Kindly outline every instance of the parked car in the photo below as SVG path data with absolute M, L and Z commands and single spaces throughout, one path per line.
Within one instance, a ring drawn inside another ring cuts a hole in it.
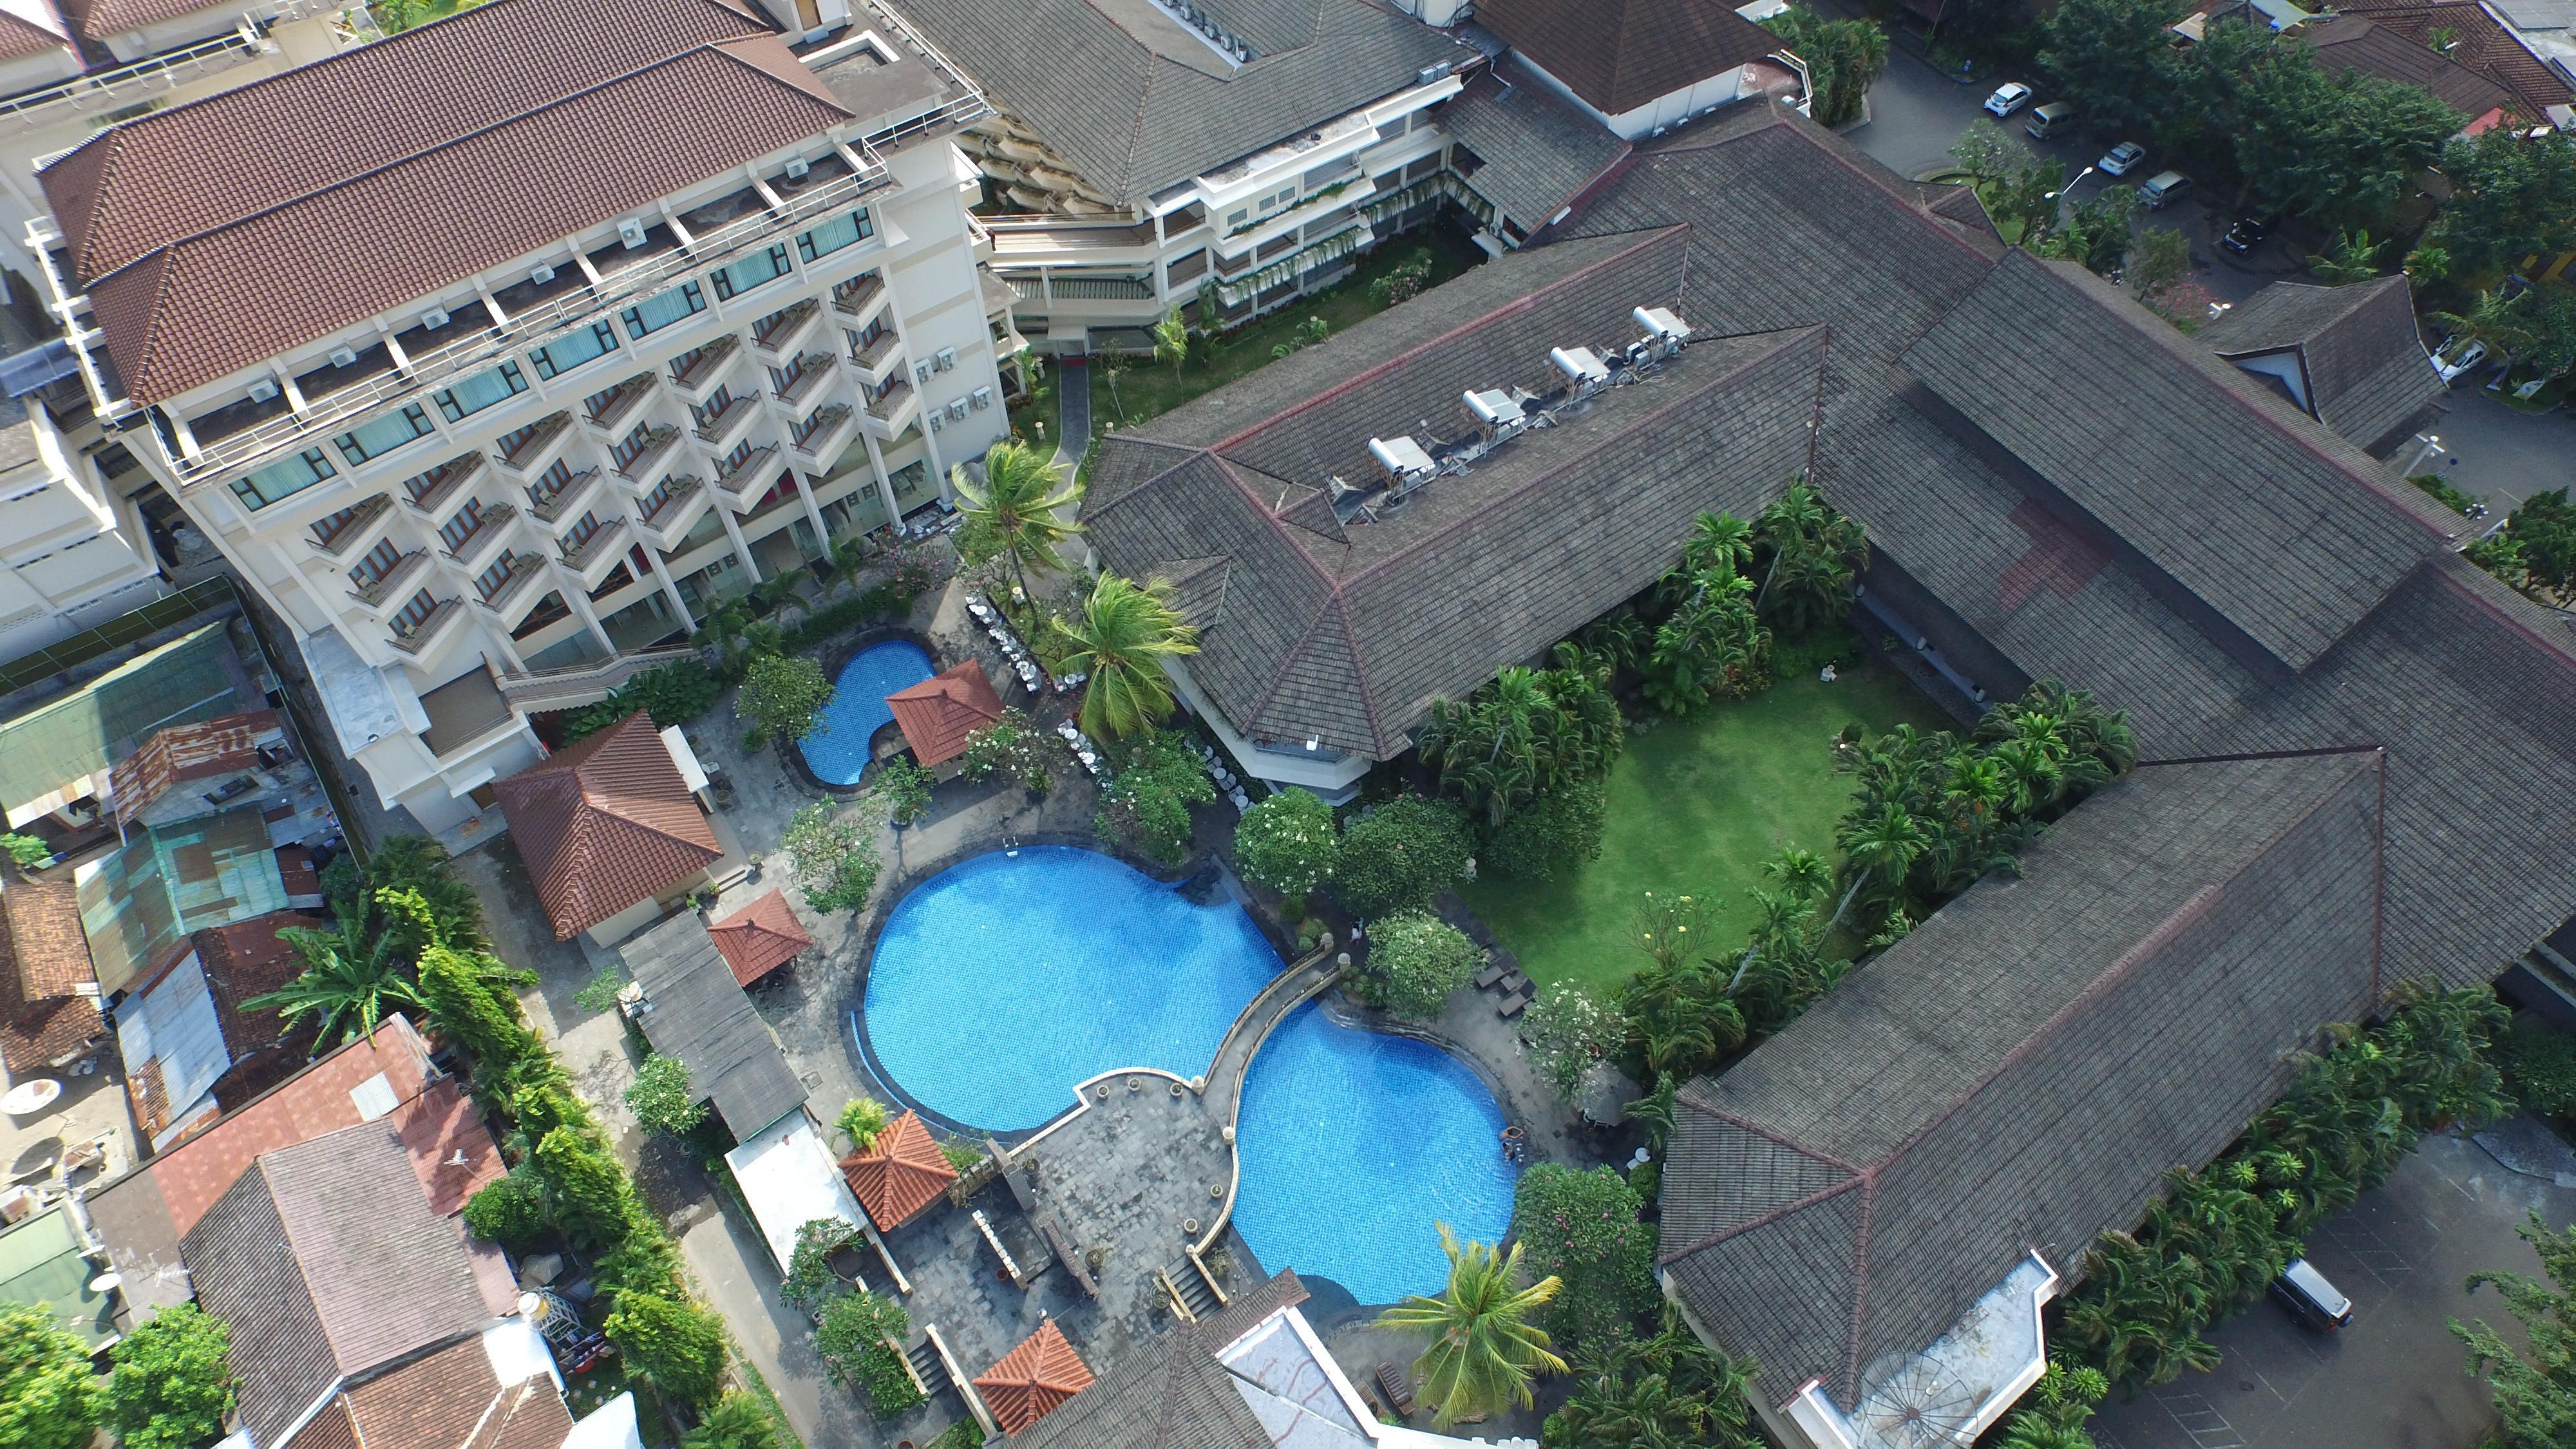
M 2433 355 L 2433 364 L 2443 383 L 2447 386 L 2482 363 L 2487 355 L 2487 346 L 2481 341 L 2472 340 L 2455 350 L 2448 343 Z
M 2273 1284 L 2273 1291 L 2295 1318 L 2321 1331 L 2332 1331 L 2350 1326 L 2353 1315 L 2351 1301 L 2303 1257 L 2291 1262 Z
M 2130 141 L 2123 141 L 2118 143 L 2096 163 L 2097 169 L 2114 177 L 2124 176 L 2143 162 L 2146 155 L 2145 147 Z
M 2228 251 L 2240 255 L 2247 255 L 2267 238 L 2272 224 L 2269 220 L 2250 216 L 2237 219 L 2222 237 L 2222 244 Z
M 2188 195 L 2191 190 L 2191 180 L 2178 171 L 2167 170 L 2153 176 L 2139 188 L 2139 198 L 2146 208 L 2152 210 L 2161 209 L 2176 200 Z
M 2027 134 L 2035 139 L 2045 140 L 2063 131 L 2071 129 L 2076 115 L 2076 109 L 2070 102 L 2058 101 L 2035 107 L 2025 128 Z
M 2030 86 L 2019 82 L 2007 82 L 1996 89 L 1984 102 L 1984 109 L 1998 118 L 2008 118 L 2033 100 L 2034 92 Z

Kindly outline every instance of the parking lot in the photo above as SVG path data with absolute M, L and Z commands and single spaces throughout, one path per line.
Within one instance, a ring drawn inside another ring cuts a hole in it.
M 2469 1273 L 2496 1268 L 2537 1274 L 2538 1257 L 2514 1232 L 2533 1210 L 2558 1227 L 2576 1223 L 2576 1158 L 2551 1141 L 2560 1158 L 2557 1177 L 2514 1171 L 2465 1136 L 2446 1134 L 2428 1139 L 2383 1186 L 2322 1227 L 2310 1244 L 2309 1257 L 2354 1303 L 2354 1325 L 2330 1336 L 2301 1328 L 2275 1302 L 2263 1302 L 2209 1335 L 2225 1356 L 2218 1368 L 2105 1406 L 2091 1426 L 2100 1449 L 2473 1449 L 2494 1423 L 2487 1388 L 2465 1372 L 2465 1351 L 2445 1326 L 2453 1317 L 2508 1322 L 2492 1289 L 2471 1298 L 2462 1288 Z

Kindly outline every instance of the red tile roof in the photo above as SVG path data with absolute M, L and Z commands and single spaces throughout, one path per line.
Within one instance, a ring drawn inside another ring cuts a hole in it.
M 5 923 L 5 945 L 16 971 L 17 998 L 30 1005 L 69 996 L 97 979 L 79 916 L 78 892 L 69 868 L 57 868 L 31 878 L 12 868 L 0 873 L 0 923 Z
M 732 915 L 710 923 L 707 930 L 740 985 L 748 986 L 815 944 L 797 921 L 781 889 L 772 889 Z
M 969 735 L 998 721 L 1004 707 L 978 660 L 970 660 L 884 698 L 921 766 L 941 764 L 964 753 Z
M 566 939 L 690 878 L 723 856 L 711 828 L 647 715 L 640 711 L 494 786 L 510 824 L 510 833 L 559 938 Z
M 0 11 L 0 59 L 19 59 L 43 55 L 55 50 L 72 48 L 67 29 L 53 7 L 43 0 L 20 8 L 27 12 Z
M 1039 1329 L 973 1381 L 1004 1434 L 1016 1434 L 1093 1383 L 1093 1375 L 1050 1318 Z
M 40 179 L 126 390 L 140 402 L 158 402 L 411 302 L 797 144 L 850 117 L 766 24 L 722 0 L 499 0 L 377 43 L 108 130 L 44 170 Z
M 915 1111 L 908 1111 L 880 1132 L 871 1148 L 846 1156 L 839 1164 L 845 1179 L 870 1219 L 881 1231 L 891 1231 L 937 1200 L 958 1175 Z
M 117 822 L 123 826 L 175 784 L 196 779 L 235 774 L 256 764 L 260 738 L 281 733 L 283 727 L 275 711 L 261 710 L 157 730 L 137 751 L 115 765 L 110 778 Z

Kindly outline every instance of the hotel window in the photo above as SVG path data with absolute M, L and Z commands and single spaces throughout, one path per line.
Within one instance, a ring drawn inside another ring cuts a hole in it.
M 391 538 L 381 540 L 348 571 L 353 584 L 362 589 L 377 583 L 400 563 L 403 555 L 399 547 Z
M 873 406 L 882 402 L 905 384 L 906 378 L 899 368 L 879 384 L 862 384 L 860 389 L 867 404 Z
M 352 505 L 312 524 L 311 529 L 316 541 L 328 547 L 357 519 L 359 508 Z
M 308 449 L 237 479 L 231 486 L 244 506 L 255 510 L 269 505 L 336 474 L 336 469 L 320 449 Z
M 730 299 L 767 283 L 786 273 L 789 269 L 787 245 L 779 243 L 715 272 L 711 280 L 720 299 Z
M 483 521 L 483 508 L 479 499 L 469 499 L 461 510 L 440 529 L 440 536 L 450 553 L 456 552 L 479 532 Z
M 531 499 L 541 504 L 568 487 L 572 479 L 572 471 L 567 461 L 559 458 L 527 486 Z
M 528 385 L 516 361 L 506 361 L 497 367 L 433 395 L 445 419 L 454 422 L 524 391 Z
M 481 598 L 489 602 L 515 574 L 517 561 L 516 556 L 504 556 L 476 577 L 475 585 Z
M 694 281 L 688 281 L 643 303 L 623 309 L 621 315 L 630 337 L 639 339 L 661 328 L 684 319 L 704 309 L 705 303 L 699 284 Z
M 602 526 L 593 512 L 585 512 L 560 539 L 564 551 L 568 554 L 575 551 L 598 533 Z
M 695 425 L 702 429 L 723 415 L 735 402 L 728 386 L 719 386 L 711 392 L 704 404 L 691 404 L 691 411 Z
M 808 367 L 806 356 L 800 355 L 784 366 L 771 366 L 768 370 L 775 391 L 783 397 L 804 375 Z
M 608 353 L 617 347 L 613 328 L 607 322 L 599 322 L 528 354 L 541 378 L 550 379 Z
M 433 431 L 423 408 L 413 403 L 333 440 L 351 466 L 360 465 Z
M 732 449 L 718 465 L 717 471 L 720 476 L 729 476 L 749 459 L 753 451 L 752 441 L 746 438 Z
M 632 431 L 613 446 L 612 455 L 615 466 L 622 471 L 647 451 L 655 440 L 650 423 L 638 423 Z
M 437 609 L 437 604 L 425 588 L 414 595 L 393 618 L 393 628 L 399 636 L 408 637 L 417 631 Z
M 889 330 L 884 315 L 879 315 L 868 322 L 864 328 L 850 334 L 852 343 L 852 354 L 854 358 L 885 335 Z
M 867 210 L 863 208 L 847 215 L 835 218 L 799 235 L 796 240 L 799 254 L 803 261 L 810 262 L 874 235 L 873 221 Z
M 673 484 L 671 478 L 666 475 L 638 500 L 637 513 L 649 522 L 673 496 Z
M 426 498 L 447 482 L 458 465 L 451 463 L 436 466 L 405 480 L 403 486 L 410 500 L 417 503 Z

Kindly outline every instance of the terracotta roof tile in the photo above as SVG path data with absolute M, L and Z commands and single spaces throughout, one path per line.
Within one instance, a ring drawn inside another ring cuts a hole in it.
M 2571 83 L 2519 39 L 2478 0 L 2357 0 L 2334 7 L 2341 14 L 2362 16 L 2417 43 L 2429 45 L 2437 29 L 2455 44 L 2448 58 L 2512 91 L 2529 119 L 2540 120 L 2549 106 L 2570 104 Z
M 516 843 L 559 939 L 571 937 L 683 881 L 723 856 L 714 834 L 649 718 L 640 711 L 494 786 Z
M 283 732 L 279 717 L 273 710 L 261 710 L 158 730 L 133 754 L 115 765 L 110 778 L 117 822 L 124 825 L 176 783 L 197 779 L 232 774 L 255 765 L 261 738 Z
M 124 385 L 138 401 L 157 402 L 441 289 L 809 138 L 849 115 L 767 27 L 717 0 L 612 0 L 607 10 L 573 0 L 501 0 L 381 42 L 110 130 L 44 171 L 41 179 Z M 338 266 L 346 255 L 368 255 L 367 267 Z
M 1779 39 L 1715 0 L 1485 0 L 1477 6 L 1476 18 L 1601 113 L 1615 117 L 1780 49 Z
M 458 1449 L 472 1435 L 501 1388 L 478 1336 L 468 1337 L 394 1370 L 347 1389 L 340 1400 L 366 1449 Z
M 392 1117 L 434 1212 L 447 1217 L 460 1212 L 474 1193 L 506 1173 L 506 1164 L 477 1107 L 454 1078 L 442 1078 L 397 1107 Z
M 39 1 L 26 8 L 42 19 L 11 11 L 0 11 L 0 59 L 21 59 L 44 55 L 55 50 L 73 48 L 61 19 L 50 4 Z
M 921 766 L 939 765 L 964 753 L 970 734 L 999 720 L 1004 709 L 979 660 L 970 660 L 884 698 Z
M 1094 1377 L 1051 1318 L 973 1382 L 1005 1434 L 1017 1434 L 1091 1384 Z
M 781 889 L 772 889 L 732 915 L 708 925 L 709 934 L 731 968 L 737 982 L 746 987 L 815 944 L 796 919 Z
M 907 1111 L 881 1132 L 870 1149 L 844 1157 L 839 1165 L 847 1182 L 871 1220 L 881 1231 L 892 1231 L 935 1201 L 958 1175 L 915 1112 Z
M 245 1010 L 245 1001 L 278 990 L 299 977 L 305 968 L 296 948 L 277 934 L 286 927 L 325 928 L 325 921 L 299 912 L 278 912 L 223 927 L 197 932 L 194 940 L 217 1011 L 218 1023 L 237 1063 L 244 1055 L 275 1045 L 282 1035 L 278 1014 L 272 1010 Z
M 41 877 L 26 877 L 12 869 L 0 874 L 0 915 L 5 915 L 5 943 L 17 974 L 17 997 L 29 1004 L 66 997 L 96 979 L 85 936 L 81 928 L 77 890 L 68 869 L 59 869 Z

